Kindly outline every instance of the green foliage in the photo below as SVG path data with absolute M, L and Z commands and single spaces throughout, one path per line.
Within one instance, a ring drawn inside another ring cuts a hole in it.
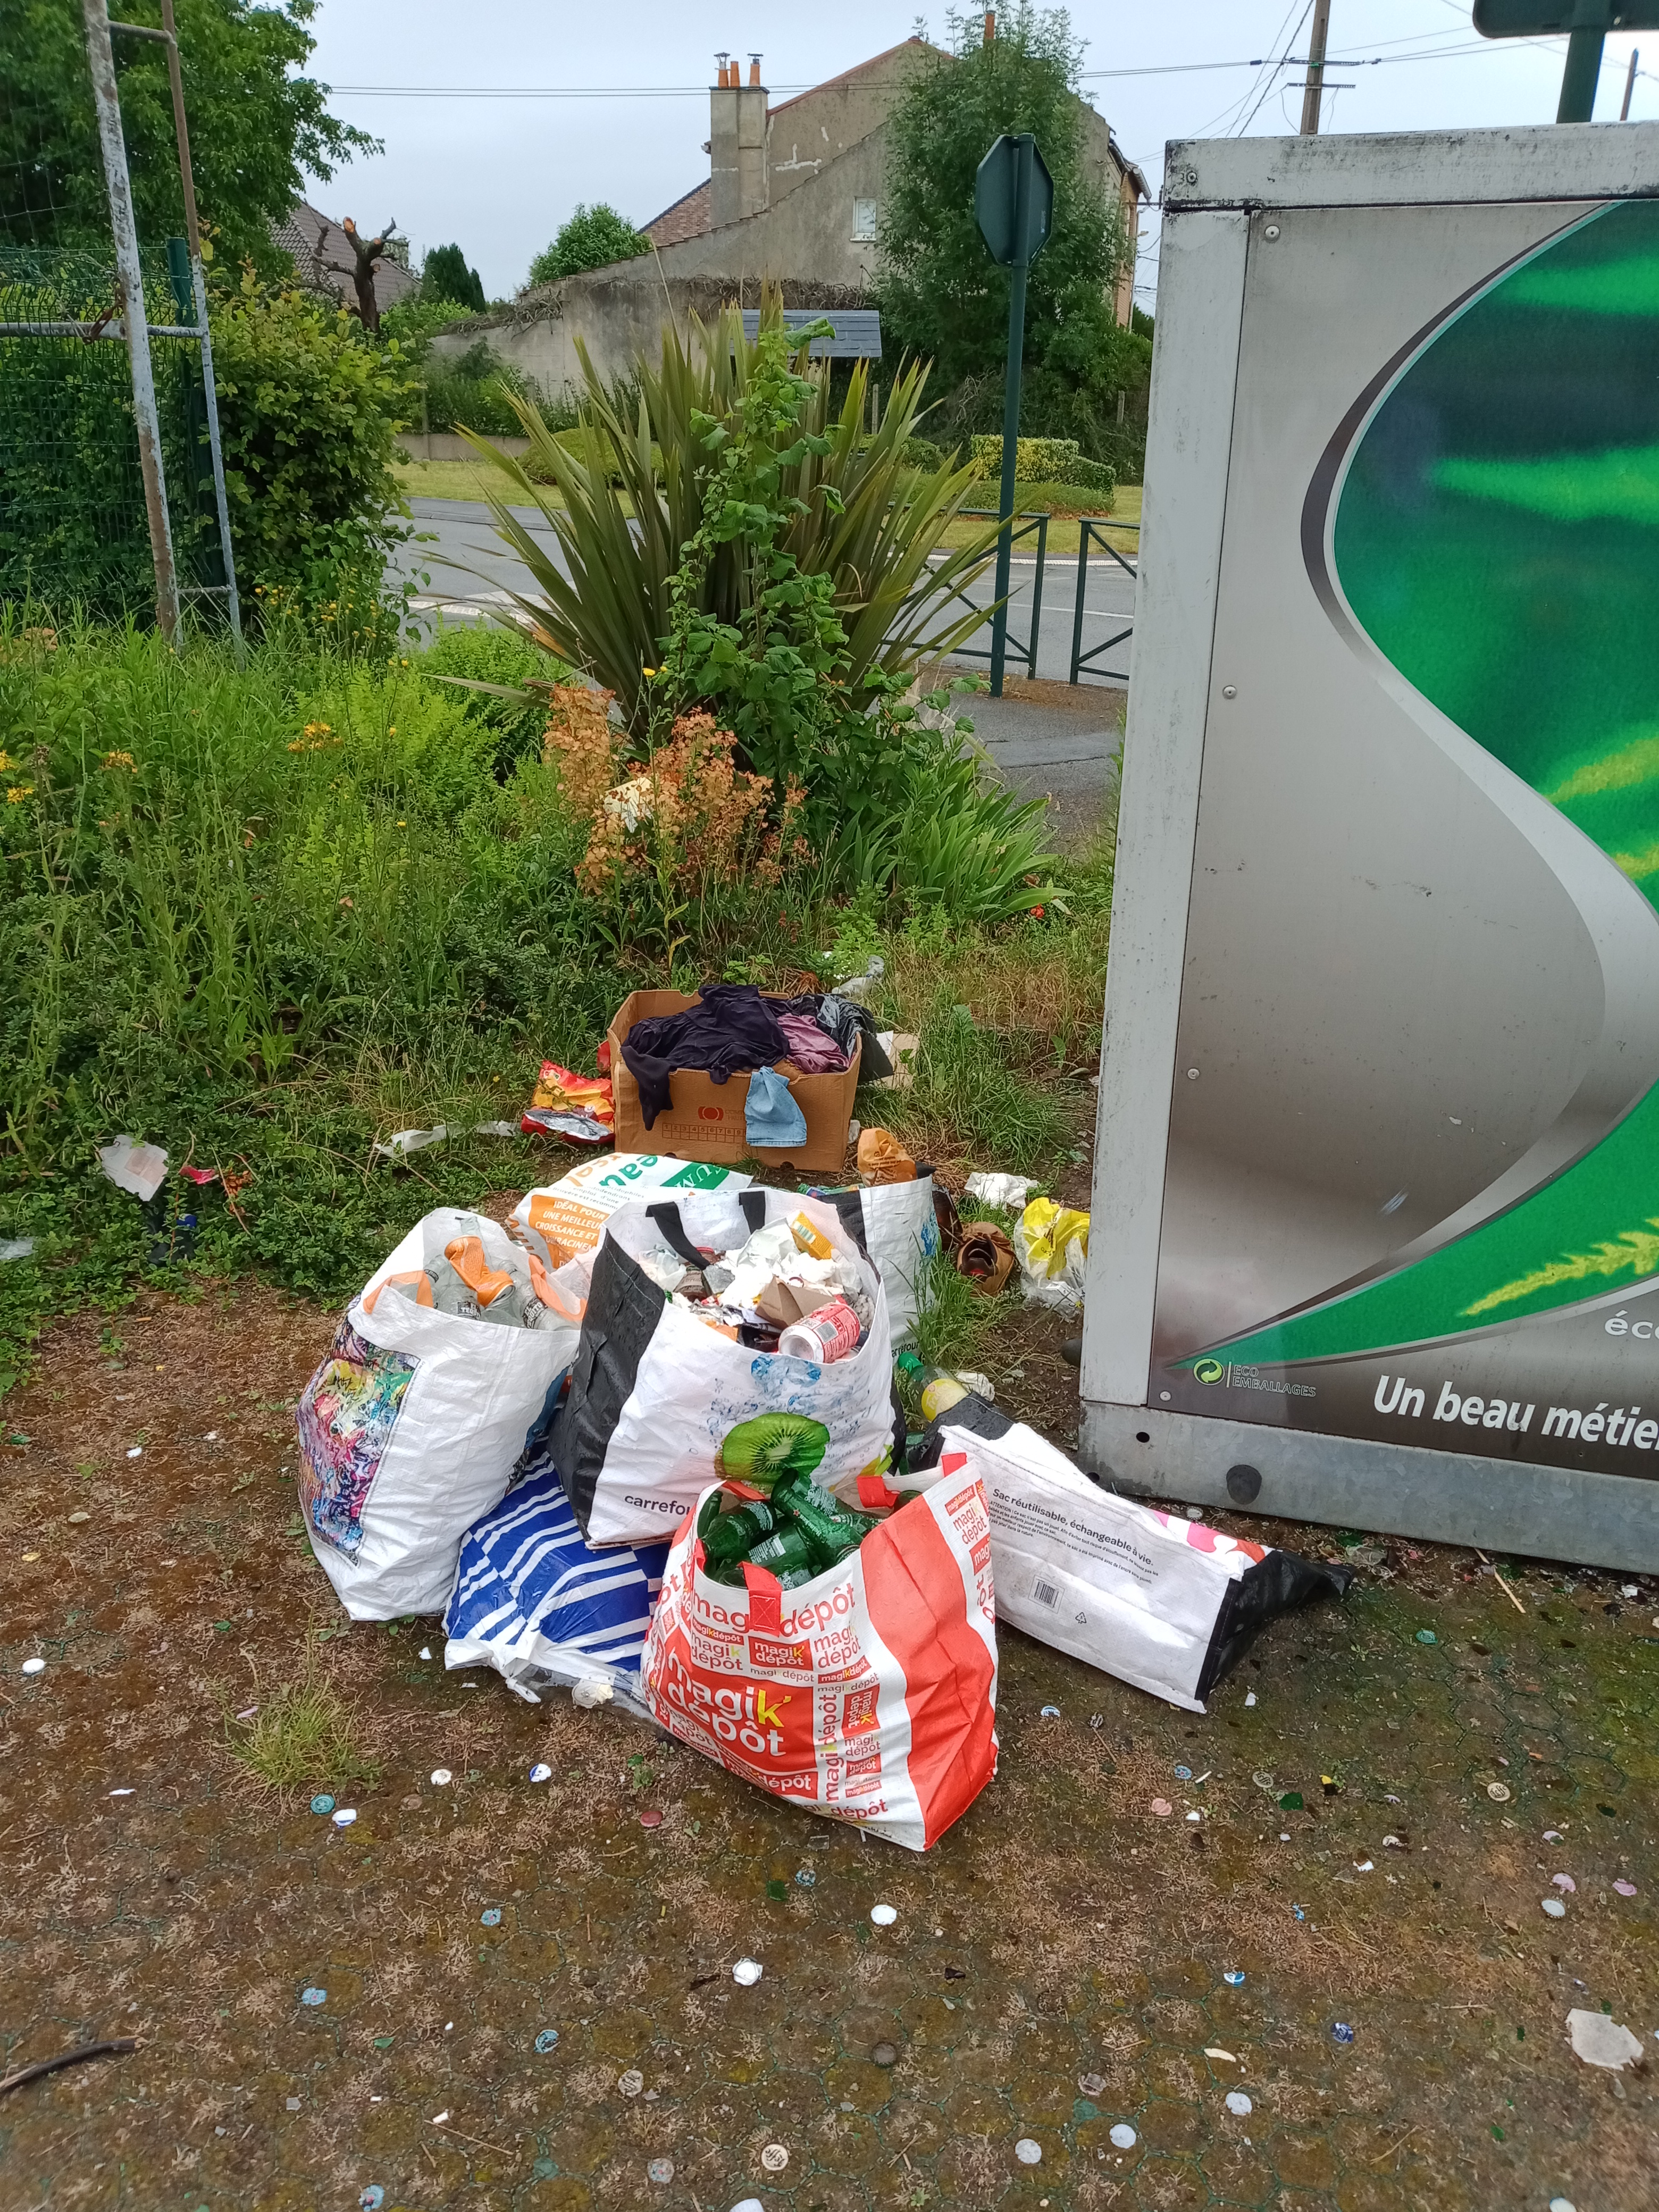
M 481 314 L 487 304 L 482 282 L 476 270 L 469 267 L 459 245 L 453 244 L 432 248 L 425 257 L 421 276 L 420 297 L 426 305 L 447 303 Z
M 503 361 L 482 336 L 459 356 L 428 354 L 422 371 L 428 428 L 433 430 L 470 429 L 486 436 L 520 435 L 522 428 L 515 403 L 535 402 L 539 397 L 535 382 L 515 365 Z
M 379 337 L 383 343 L 397 342 L 402 357 L 411 365 L 422 364 L 428 358 L 432 338 L 441 331 L 449 331 L 471 319 L 471 311 L 443 300 L 429 300 L 415 292 L 381 311 Z
M 995 1298 L 985 1296 L 958 1272 L 951 1254 L 942 1248 L 927 1258 L 915 1279 L 915 1310 L 905 1342 L 926 1364 L 948 1369 L 982 1370 L 993 1352 L 997 1334 L 1018 1295 L 1010 1291 Z
M 650 251 L 651 241 L 605 203 L 589 206 L 580 203 L 572 216 L 561 227 L 551 244 L 534 256 L 526 284 L 532 289 L 587 270 L 633 258 Z
M 280 273 L 285 260 L 270 234 L 299 198 L 306 177 L 329 179 L 338 162 L 381 149 L 375 139 L 329 115 L 325 87 L 298 72 L 312 54 L 315 0 L 178 0 L 175 11 L 196 195 L 203 219 L 214 228 L 221 258 Z M 10 0 L 0 15 L 0 84 L 23 147 L 0 185 L 0 230 L 15 242 L 108 251 L 109 217 L 80 9 L 58 0 Z M 149 254 L 185 230 L 166 52 L 158 42 L 117 36 L 113 43 L 140 246 Z M 156 0 L 134 0 L 126 19 L 160 26 Z
M 1055 183 L 1054 230 L 1029 272 L 1021 428 L 1076 440 L 1097 453 L 1115 392 L 1139 379 L 1141 349 L 1116 325 L 1111 297 L 1126 252 L 1121 222 L 1091 160 L 1079 82 L 1081 52 L 1064 9 L 1040 9 L 1021 0 L 999 13 L 996 39 L 984 45 L 981 16 L 950 19 L 955 54 L 924 57 L 909 75 L 888 120 L 888 179 L 881 222 L 878 296 L 890 342 L 933 361 L 936 377 L 947 393 L 967 388 L 968 404 L 955 420 L 943 409 L 934 433 L 953 440 L 1000 426 L 1010 273 L 990 262 L 974 213 L 975 173 L 986 150 L 1000 133 L 1031 131 Z
M 446 687 L 486 684 L 504 687 L 520 687 L 532 679 L 565 681 L 571 672 L 554 665 L 516 629 L 480 624 L 462 624 L 441 629 L 428 648 L 420 655 L 418 665 L 425 677 L 446 678 Z M 494 733 L 493 771 L 498 781 L 507 781 L 520 761 L 533 758 L 540 745 L 547 714 L 540 703 L 477 690 L 456 688 L 450 694 L 460 701 L 468 717 Z
M 942 994 L 931 1007 L 921 1028 L 910 1091 L 860 1092 L 860 1113 L 905 1135 L 944 1125 L 963 1143 L 966 1155 L 1009 1172 L 1025 1173 L 1060 1147 L 1068 1132 L 1064 1107 L 1053 1092 L 1036 1086 L 1024 1036 L 1005 1037 L 977 1024 Z
M 921 405 L 927 372 L 912 367 L 896 379 L 877 434 L 864 434 L 867 388 L 864 364 L 856 364 L 839 417 L 830 417 L 828 363 L 802 361 L 790 371 L 794 410 L 786 421 L 771 393 L 784 341 L 778 301 L 768 296 L 760 336 L 749 342 L 734 307 L 708 330 L 693 319 L 695 355 L 672 326 L 664 330 L 660 367 L 636 364 L 637 404 L 630 418 L 590 364 L 579 431 L 556 434 L 532 405 L 515 409 L 532 446 L 522 464 L 480 447 L 501 474 L 491 503 L 498 532 L 530 569 L 543 596 L 520 603 L 555 649 L 616 693 L 631 727 L 645 726 L 646 669 L 657 665 L 670 625 L 673 581 L 711 496 L 722 503 L 720 544 L 698 569 L 697 610 L 731 627 L 775 579 L 760 574 L 759 534 L 805 577 L 828 577 L 830 605 L 847 631 L 848 658 L 841 679 L 858 695 L 910 668 L 922 643 L 942 652 L 983 617 L 948 618 L 951 598 L 982 570 L 994 529 L 960 549 L 945 550 L 943 540 L 973 488 L 971 472 L 946 466 L 923 477 L 902 460 Z M 763 498 L 726 501 L 731 464 L 724 451 L 736 439 L 750 477 L 772 479 Z M 523 504 L 539 505 L 561 558 L 509 512 Z M 762 454 L 755 410 L 769 411 L 774 452 Z M 541 499 L 539 481 L 557 486 L 562 507 Z M 767 348 L 766 391 L 750 397 Z
M 945 456 L 942 448 L 930 439 L 914 434 L 906 440 L 900 450 L 900 459 L 903 465 L 931 474 L 937 473 L 944 464 Z
M 364 623 L 380 605 L 386 556 L 407 533 L 392 466 L 397 430 L 406 422 L 412 391 L 397 345 L 377 346 L 345 313 L 301 293 L 264 289 L 249 271 L 236 291 L 216 295 L 210 308 L 233 538 L 244 602 L 273 593 L 305 610 L 354 601 Z
M 1112 468 L 1082 456 L 1077 441 L 1065 439 L 1022 436 L 1015 441 L 1015 482 L 1069 484 L 1107 495 L 1107 505 L 1116 482 Z M 999 434 L 973 436 L 969 445 L 970 463 L 981 480 L 1000 483 L 1005 440 Z

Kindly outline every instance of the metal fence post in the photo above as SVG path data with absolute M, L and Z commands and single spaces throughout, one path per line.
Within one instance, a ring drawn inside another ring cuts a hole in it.
M 170 644 L 177 638 L 179 609 L 149 339 L 148 316 L 114 70 L 106 0 L 83 0 L 91 79 L 98 120 L 116 257 L 118 292 L 129 353 L 134 409 L 155 581 L 157 623 Z
M 1085 608 L 1089 544 L 1092 531 L 1092 523 L 1090 518 L 1080 518 L 1079 556 L 1071 658 L 1067 683 L 1074 687 L 1079 683 L 1082 632 Z
M 197 319 L 199 325 L 206 420 L 226 586 L 228 621 L 238 659 L 242 658 L 243 642 L 235 565 L 232 544 L 197 207 L 195 198 L 173 0 L 161 0 L 164 29 Z
M 1046 556 L 1046 540 L 1049 518 L 1048 513 L 1042 513 L 1038 526 L 1036 554 L 1027 654 L 1028 677 L 1032 679 L 1036 678 L 1038 642 Z

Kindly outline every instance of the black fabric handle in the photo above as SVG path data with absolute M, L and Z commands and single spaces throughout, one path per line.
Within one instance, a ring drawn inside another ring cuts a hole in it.
M 661 1201 L 647 1206 L 646 1212 L 670 1248 L 692 1268 L 701 1270 L 705 1263 L 704 1256 L 690 1240 L 684 1227 L 678 1205 L 672 1201 Z
M 738 1202 L 750 1233 L 756 1232 L 766 1225 L 767 1199 L 764 1188 L 744 1188 L 738 1194 Z

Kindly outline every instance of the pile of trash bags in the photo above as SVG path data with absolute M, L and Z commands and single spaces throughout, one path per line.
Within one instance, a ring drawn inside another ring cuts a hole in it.
M 448 1666 L 489 1664 L 526 1699 L 567 1687 L 581 1705 L 612 1703 L 665 1729 L 756 1786 L 917 1850 L 933 1844 L 995 1775 L 998 1619 L 1194 1711 L 1268 1619 L 1346 1583 L 1348 1575 L 1105 1492 L 1042 1437 L 997 1410 L 984 1377 L 939 1374 L 899 1350 L 941 1229 L 930 1178 L 791 1195 L 711 1165 L 626 1153 L 592 1160 L 522 1200 L 506 1224 L 446 1207 L 417 1224 L 355 1298 L 299 1406 L 301 1504 L 313 1550 L 354 1619 L 444 1611 Z M 1024 1207 L 1013 1237 L 1024 1273 L 1030 1244 L 1048 1282 L 1065 1288 L 1079 1238 L 1057 1208 L 1038 1223 L 1024 1192 L 981 1202 Z

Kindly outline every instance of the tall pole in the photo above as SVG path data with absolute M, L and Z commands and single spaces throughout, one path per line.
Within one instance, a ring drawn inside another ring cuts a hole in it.
M 1633 48 L 1631 53 L 1620 117 L 1621 122 L 1628 120 L 1639 57 L 1639 50 Z
M 169 525 L 159 426 L 149 343 L 147 311 L 112 57 L 106 0 L 83 0 L 91 80 L 98 120 L 116 259 L 118 299 L 128 345 L 135 418 L 155 580 L 157 624 L 170 644 L 176 637 L 179 623 L 179 598 Z
M 205 409 L 230 629 L 239 661 L 243 649 L 240 605 L 231 536 L 197 207 L 195 198 L 173 0 L 161 0 L 161 6 L 196 312 L 200 337 Z
M 1557 124 L 1592 120 L 1608 21 L 1612 11 L 1611 0 L 1579 0 L 1576 14 L 1578 27 L 1571 30 L 1557 118 Z
M 1319 135 L 1323 80 L 1329 23 L 1330 0 L 1315 0 L 1304 101 L 1299 135 Z
M 1035 137 L 1030 132 L 1018 134 L 1013 231 L 1015 254 L 1011 273 L 1000 511 L 1002 526 L 998 543 L 995 586 L 997 606 L 994 619 L 991 658 L 991 696 L 1003 696 L 1007 626 L 1007 599 L 1011 581 L 1012 525 L 1015 491 L 1029 246 L 1027 234 L 1033 181 Z

